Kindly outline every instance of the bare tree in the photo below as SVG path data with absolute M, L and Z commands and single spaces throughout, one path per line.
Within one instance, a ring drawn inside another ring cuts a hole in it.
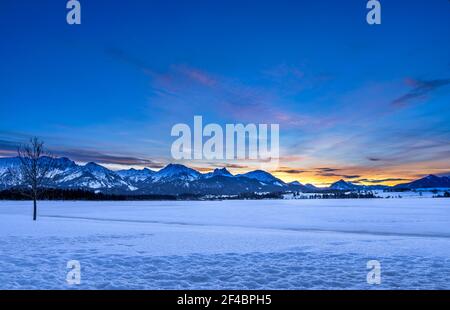
M 25 188 L 24 194 L 33 200 L 33 221 L 36 221 L 37 217 L 37 201 L 50 180 L 48 173 L 52 170 L 54 163 L 54 157 L 44 149 L 44 142 L 35 137 L 30 139 L 29 143 L 19 147 L 17 151 L 20 162 L 19 175 L 21 186 Z

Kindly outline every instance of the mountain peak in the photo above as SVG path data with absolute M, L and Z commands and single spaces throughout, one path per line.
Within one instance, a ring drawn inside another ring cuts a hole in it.
M 217 168 L 212 172 L 213 176 L 217 176 L 218 175 L 223 176 L 227 176 L 232 177 L 233 175 L 225 168 L 220 168 L 222 169 Z
M 411 189 L 424 188 L 450 188 L 450 178 L 446 177 L 445 176 L 441 177 L 431 174 L 427 176 L 409 183 L 400 184 L 395 186 L 395 188 Z
M 346 181 L 342 179 L 334 183 L 330 186 L 330 189 L 339 190 L 353 190 L 357 188 L 358 188 L 358 186 L 350 182 L 346 182 Z
M 116 171 L 117 174 L 123 178 L 129 181 L 134 182 L 141 182 L 146 180 L 152 177 L 155 173 L 155 172 L 147 168 L 140 170 L 133 168 L 126 170 L 122 170 Z
M 302 184 L 298 181 L 294 181 L 289 183 L 291 185 L 301 186 Z
M 176 172 L 179 171 L 187 171 L 194 170 L 190 168 L 181 164 L 173 164 L 171 163 L 169 164 L 159 171 L 159 172 L 166 171 Z
M 168 164 L 167 166 L 155 173 L 154 178 L 154 180 L 170 180 L 175 177 L 181 177 L 181 179 L 186 180 L 193 180 L 197 179 L 202 175 L 197 171 L 195 170 L 180 164 Z
M 431 174 L 427 176 L 426 175 L 425 179 L 439 179 L 441 178 L 435 175 Z
M 284 186 L 285 184 L 283 181 L 275 177 L 271 174 L 265 171 L 261 170 L 256 170 L 243 174 L 237 176 L 239 176 L 257 180 L 264 183 L 268 184 L 272 184 L 278 186 Z
M 307 188 L 313 189 L 317 189 L 318 188 L 314 185 L 310 183 L 309 183 L 305 185 Z
M 187 166 L 180 164 L 168 163 L 170 164 L 166 165 L 167 166 L 162 169 L 169 168 L 170 168 L 175 169 L 173 168 L 181 169 L 188 168 Z

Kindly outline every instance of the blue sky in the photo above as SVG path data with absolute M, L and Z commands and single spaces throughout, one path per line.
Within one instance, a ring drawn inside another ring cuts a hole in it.
M 193 115 L 202 115 L 205 123 L 280 123 L 281 164 L 273 173 L 284 179 L 325 184 L 342 178 L 367 184 L 396 183 L 430 173 L 446 173 L 450 171 L 450 4 L 448 0 L 414 1 L 382 1 L 382 25 L 370 26 L 366 23 L 366 0 L 332 1 L 110 1 L 82 1 L 82 25 L 67 26 L 65 0 L 23 1 L 3 0 L 0 4 L 0 34 L 2 41 L 0 52 L 0 156 L 11 156 L 17 144 L 34 135 L 41 137 L 53 152 L 82 162 L 96 161 L 114 168 L 126 166 L 146 166 L 158 168 L 170 161 L 171 127 L 177 123 L 193 123 Z M 204 170 L 225 165 L 235 172 L 250 170 L 257 167 L 257 162 L 191 162 L 184 163 Z

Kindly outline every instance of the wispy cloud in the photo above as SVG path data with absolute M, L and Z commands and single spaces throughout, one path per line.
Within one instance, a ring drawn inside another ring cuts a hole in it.
M 13 157 L 17 156 L 17 152 L 16 151 L 0 149 L 0 157 Z
M 193 167 L 189 167 L 191 168 L 202 173 L 205 173 L 210 172 L 214 169 L 206 167 L 191 166 Z
M 325 173 L 340 171 L 342 169 L 336 168 L 320 167 L 314 169 L 318 171 L 318 172 Z
M 329 173 L 319 173 L 321 174 L 316 174 L 324 177 L 338 177 L 346 179 L 354 179 L 362 177 L 359 175 L 347 175 L 343 174 Z
M 124 63 L 130 65 L 146 74 L 150 74 L 152 75 L 156 74 L 152 68 L 143 60 L 142 59 L 131 54 L 121 49 L 113 47 L 105 49 L 105 53 L 111 57 Z
M 294 174 L 298 174 L 307 173 L 308 171 L 309 170 L 295 169 L 287 167 L 282 167 L 274 171 L 271 172 L 277 173 Z
M 399 107 L 407 105 L 413 101 L 419 99 L 424 99 L 428 95 L 438 89 L 450 84 L 450 79 L 419 80 L 407 78 L 405 81 L 406 84 L 412 88 L 407 92 L 407 93 L 392 101 L 391 105 Z
M 406 181 L 410 181 L 409 179 L 399 178 L 387 178 L 383 179 L 360 179 L 353 182 L 356 183 L 366 183 L 379 184 L 389 182 L 397 182 Z
M 53 147 L 48 148 L 49 152 L 53 155 L 61 157 L 67 157 L 73 160 L 81 162 L 94 162 L 104 164 L 110 164 L 136 166 L 144 166 L 152 168 L 160 168 L 165 167 L 163 163 L 150 159 L 141 157 L 122 155 L 112 154 L 117 152 L 116 150 L 112 151 L 111 154 L 90 149 Z M 27 141 L 0 140 L 0 156 L 9 157 L 17 155 L 17 147 Z
M 373 157 L 368 157 L 367 159 L 372 162 L 378 162 L 383 160 L 381 158 Z
M 131 156 L 127 156 L 113 155 L 95 151 L 82 149 L 70 149 L 66 150 L 55 150 L 55 154 L 59 156 L 63 156 L 68 157 L 74 160 L 82 162 L 93 162 L 105 164 L 130 165 L 143 166 L 153 168 L 160 168 L 164 167 L 164 164 L 150 159 Z
M 20 145 L 20 143 L 15 141 L 0 140 L 0 150 L 4 152 L 9 152 L 16 151 L 18 146 Z
M 177 115 L 184 115 L 198 111 L 215 113 L 221 118 L 230 119 L 241 122 L 276 123 L 280 124 L 285 128 L 310 128 L 314 126 L 326 127 L 334 124 L 335 120 L 331 118 L 313 116 L 287 108 L 286 99 L 280 93 L 280 87 L 277 83 L 273 84 L 273 79 L 289 79 L 289 88 L 299 91 L 297 83 L 308 83 L 301 70 L 292 66 L 282 65 L 261 74 L 261 79 L 267 78 L 272 86 L 255 84 L 240 79 L 222 76 L 197 67 L 185 64 L 172 64 L 163 72 L 151 68 L 145 61 L 120 49 L 110 48 L 105 51 L 110 56 L 139 70 L 150 77 L 151 90 L 156 97 L 151 99 L 151 107 L 163 110 L 166 114 Z M 283 86 L 287 87 L 284 81 Z
M 217 164 L 213 165 L 214 167 L 219 168 L 223 168 L 238 169 L 247 169 L 248 167 L 247 165 L 233 164 L 228 163 L 225 163 L 221 164 Z

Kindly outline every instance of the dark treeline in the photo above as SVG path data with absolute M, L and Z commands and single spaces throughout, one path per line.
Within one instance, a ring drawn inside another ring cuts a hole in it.
M 227 197 L 221 196 L 208 196 L 191 194 L 169 195 L 134 195 L 112 194 L 98 193 L 91 191 L 76 189 L 46 189 L 40 196 L 40 200 L 71 200 L 94 201 L 129 201 L 152 200 L 203 200 L 246 199 L 251 199 L 255 200 L 264 199 L 282 199 L 282 193 L 270 193 L 264 194 L 244 193 Z M 0 191 L 0 200 L 30 200 L 30 195 L 24 190 L 11 189 Z
M 358 192 L 353 192 L 349 193 L 343 192 L 337 192 L 333 193 L 321 194 L 311 195 L 310 198 L 313 199 L 359 199 L 374 198 L 378 198 L 371 192 L 364 193 Z
M 275 199 L 282 199 L 285 193 L 281 192 L 277 193 L 242 193 L 238 195 L 223 196 L 187 194 L 173 195 L 158 195 L 154 194 L 148 195 L 135 195 L 113 194 L 109 194 L 78 189 L 46 189 L 40 196 L 40 200 L 70 200 L 93 201 L 126 201 L 155 200 L 159 201 L 168 200 L 178 200 L 182 201 L 195 200 L 252 200 Z M 335 191 L 326 193 L 311 195 L 308 199 L 350 199 L 373 198 L 377 198 L 372 192 L 351 192 L 353 193 Z M 12 189 L 0 191 L 0 200 L 30 200 L 30 195 L 22 190 Z M 294 192 L 294 198 L 300 195 Z
M 450 198 L 450 192 L 448 191 L 445 192 L 445 193 L 435 196 L 437 198 Z
M 109 200 L 112 201 L 139 200 L 176 200 L 177 196 L 165 195 L 122 195 L 98 193 L 79 189 L 45 189 L 40 196 L 40 200 L 78 200 L 101 201 Z M 30 200 L 30 195 L 22 190 L 8 190 L 0 191 L 0 200 Z
M 230 197 L 229 199 L 239 199 L 237 200 L 246 199 L 253 200 L 272 199 L 282 199 L 283 197 L 283 193 L 266 193 L 262 194 L 248 193 L 243 193 L 234 197 Z

